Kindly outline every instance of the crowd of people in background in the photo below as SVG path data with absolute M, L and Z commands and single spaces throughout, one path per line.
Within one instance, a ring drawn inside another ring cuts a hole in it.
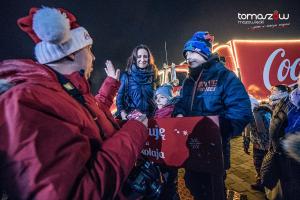
M 0 187 L 13 199 L 125 199 L 122 189 L 131 171 L 140 159 L 140 153 L 147 139 L 148 118 L 185 117 L 218 115 L 223 148 L 224 166 L 223 180 L 224 192 L 223 200 L 227 197 L 225 184 L 226 172 L 230 167 L 230 138 L 243 134 L 243 146 L 245 153 L 249 154 L 250 141 L 253 145 L 253 161 L 256 172 L 256 182 L 251 185 L 252 189 L 265 192 L 268 199 L 296 199 L 300 191 L 300 158 L 299 154 L 300 122 L 300 74 L 296 85 L 293 89 L 285 85 L 272 86 L 268 101 L 259 101 L 249 94 L 240 80 L 233 72 L 227 69 L 217 54 L 212 53 L 213 36 L 206 32 L 197 32 L 184 44 L 183 55 L 189 67 L 189 73 L 182 85 L 179 96 L 174 97 L 172 84 L 159 85 L 158 72 L 150 48 L 142 44 L 135 47 L 128 59 L 125 71 L 121 73 L 109 60 L 105 64 L 106 78 L 95 97 L 91 94 L 88 79 L 93 69 L 94 56 L 91 49 L 93 41 L 86 29 L 78 24 L 74 15 L 63 9 L 42 7 L 31 9 L 29 15 L 18 20 L 18 25 L 36 42 L 35 51 L 37 62 L 30 60 L 12 60 L 0 62 L 0 163 Z M 186 170 L 185 177 L 186 186 L 191 192 L 195 199 L 213 199 L 210 174 Z M 164 180 L 162 193 L 154 198 L 174 200 L 180 199 L 177 190 L 177 169 L 155 164 Z M 270 187 L 264 178 L 266 174 L 276 168 L 278 173 L 274 187 Z M 120 125 L 108 110 L 117 94 L 117 118 L 127 122 Z M 269 153 L 276 156 L 276 162 L 267 160 Z M 137 111 L 142 113 L 131 119 L 130 114 Z
M 300 165 L 298 157 L 299 153 L 299 141 L 297 142 L 300 132 L 300 106 L 299 102 L 300 82 L 300 74 L 298 77 L 298 83 L 293 87 L 289 87 L 285 85 L 280 85 L 272 86 L 268 102 L 263 101 L 259 102 L 253 97 L 250 95 L 253 117 L 250 123 L 246 128 L 243 135 L 244 141 L 244 149 L 247 154 L 249 154 L 249 142 L 253 143 L 253 161 L 256 172 L 256 183 L 251 185 L 252 189 L 265 192 L 268 199 L 296 199 L 297 194 L 300 190 Z M 272 181 L 268 178 L 268 174 L 272 174 Z M 277 184 L 270 184 L 271 181 Z

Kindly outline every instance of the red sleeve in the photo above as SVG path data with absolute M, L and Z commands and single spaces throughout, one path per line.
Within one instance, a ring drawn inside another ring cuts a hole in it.
M 95 181 L 100 183 L 98 187 L 101 193 L 101 199 L 114 199 L 121 188 L 124 181 L 125 181 L 133 167 L 135 162 L 140 154 L 146 140 L 147 136 L 147 130 L 144 125 L 137 121 L 133 120 L 128 122 L 123 126 L 121 130 L 117 132 L 114 136 L 106 140 L 103 144 L 100 151 L 97 155 L 97 157 L 93 164 L 94 166 L 90 173 L 93 174 L 99 174 L 92 177 Z M 90 186 L 86 185 L 82 185 L 80 190 L 85 190 Z M 86 191 L 84 196 L 88 195 L 89 191 L 87 193 Z
M 97 101 L 105 105 L 109 109 L 113 103 L 113 100 L 116 95 L 118 90 L 120 86 L 120 82 L 117 80 L 113 78 L 109 77 L 107 77 L 102 84 L 99 90 L 98 89 L 98 93 L 95 97 Z
M 0 101 L 0 109 L 4 111 L 0 115 L 0 163 L 0 180 L 4 182 L 5 189 L 12 199 L 114 199 L 122 184 L 128 175 L 147 137 L 147 130 L 141 122 L 135 121 L 130 121 L 112 137 L 102 143 L 97 139 L 90 138 L 82 133 L 83 129 L 76 124 L 70 123 L 62 116 L 56 116 L 52 110 L 47 110 L 42 106 L 37 107 L 32 98 L 29 100 L 22 98 L 16 98 L 17 92 L 13 91 L 5 94 L 7 98 Z M 70 107 L 65 105 L 67 111 Z

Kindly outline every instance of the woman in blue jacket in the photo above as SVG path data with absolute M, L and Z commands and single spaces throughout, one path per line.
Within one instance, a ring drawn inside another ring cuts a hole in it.
M 151 53 L 149 48 L 145 45 L 141 44 L 134 48 L 132 53 L 130 57 L 128 58 L 128 62 L 125 71 L 121 76 L 120 81 L 121 81 L 121 85 L 118 92 L 117 99 L 117 105 L 118 113 L 124 121 L 126 119 L 128 114 L 132 111 L 136 109 L 150 117 L 152 116 L 155 108 L 155 105 L 153 99 L 153 93 L 156 88 L 157 76 L 157 68 L 154 63 L 154 59 Z

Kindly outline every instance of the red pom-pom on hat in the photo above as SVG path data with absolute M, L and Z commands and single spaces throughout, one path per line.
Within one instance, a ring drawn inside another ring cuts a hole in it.
M 33 18 L 34 14 L 40 9 L 33 7 L 35 8 L 31 8 L 29 12 L 29 15 L 25 17 L 23 17 L 17 20 L 17 23 L 21 30 L 22 30 L 28 34 L 35 43 L 39 43 L 41 40 L 34 31 L 33 28 Z M 73 14 L 66 10 L 62 8 L 56 8 L 63 13 L 64 13 L 69 20 L 70 24 L 70 28 L 73 29 L 79 27 L 79 25 L 76 20 L 76 18 Z

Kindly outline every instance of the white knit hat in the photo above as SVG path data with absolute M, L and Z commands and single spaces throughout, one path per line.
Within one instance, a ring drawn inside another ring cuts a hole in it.
M 55 8 L 44 7 L 36 11 L 37 12 L 33 15 L 32 24 L 32 28 L 35 33 L 41 41 L 36 44 L 35 49 L 35 55 L 39 63 L 44 64 L 53 62 L 61 59 L 93 43 L 92 39 L 85 28 L 79 26 L 74 28 L 70 27 L 70 21 L 67 17 L 66 13 L 60 12 L 62 11 Z

